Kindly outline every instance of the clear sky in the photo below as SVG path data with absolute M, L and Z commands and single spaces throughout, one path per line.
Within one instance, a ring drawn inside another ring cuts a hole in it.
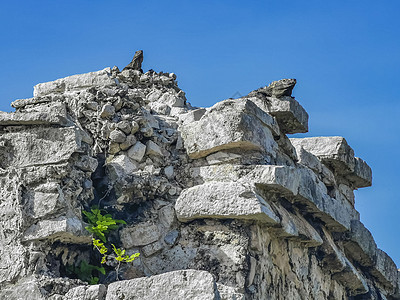
M 308 136 L 340 135 L 345 137 L 357 155 L 367 161 L 373 170 L 373 186 L 356 191 L 356 206 L 361 214 L 361 220 L 373 234 L 378 246 L 389 254 L 400 268 L 400 176 L 399 133 L 400 105 L 398 91 L 400 84 L 400 1 L 312 1 L 127 1 L 80 0 L 58 1 L 51 0 L 23 1 L 14 0 L 0 2 L 0 110 L 11 111 L 9 103 L 15 99 L 32 97 L 33 85 L 74 74 L 89 72 L 116 65 L 122 69 L 132 58 L 135 50 L 144 49 L 144 69 L 177 73 L 180 87 L 185 91 L 190 102 L 196 106 L 208 106 L 239 93 L 243 95 L 272 81 L 284 78 L 296 78 L 298 82 L 293 94 L 310 115 Z

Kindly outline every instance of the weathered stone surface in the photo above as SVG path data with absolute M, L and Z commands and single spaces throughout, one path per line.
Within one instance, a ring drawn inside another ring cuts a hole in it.
M 255 103 L 259 108 L 267 112 L 271 115 L 274 116 L 278 123 L 282 133 L 287 134 L 301 133 L 308 132 L 308 114 L 304 109 L 294 98 L 290 97 L 274 98 L 276 97 L 252 97 L 248 99 Z M 251 96 L 252 94 L 248 95 Z
M 160 236 L 159 231 L 157 226 L 152 224 L 145 223 L 143 224 L 139 224 L 133 227 L 129 227 L 125 228 L 121 231 L 121 240 L 125 248 L 130 248 L 136 246 L 144 246 L 152 243 L 157 241 Z
M 173 299 L 192 300 L 190 299 L 203 300 L 216 300 L 220 299 L 216 285 L 212 275 L 206 271 L 188 270 L 180 270 L 146 278 L 140 278 L 131 280 L 121 281 L 110 284 L 108 288 L 106 300 L 112 300 L 127 299 L 136 300 Z
M 18 112 L 7 113 L 5 112 L 0 112 L 0 125 L 4 126 L 9 125 L 65 125 L 63 126 L 71 125 L 71 122 L 68 120 L 67 115 L 65 104 L 61 103 L 52 103 L 31 108 L 24 113 Z
M 182 126 L 181 131 L 187 153 L 192 158 L 201 158 L 217 151 L 238 148 L 246 150 L 257 150 L 264 151 L 274 156 L 276 155 L 277 145 L 272 135 L 279 135 L 279 131 L 275 119 L 260 109 L 250 101 L 246 100 L 239 101 L 235 100 L 226 100 L 211 107 L 202 117 L 199 121 Z
M 351 182 L 355 188 L 370 186 L 372 183 L 372 172 L 370 168 L 362 159 L 354 157 L 354 150 L 349 146 L 344 138 L 340 137 L 317 137 L 313 138 L 300 138 L 302 139 L 294 138 L 290 139 L 295 146 L 302 147 L 307 151 L 313 154 L 323 161 L 323 163 L 332 168 L 337 176 L 342 177 Z
M 279 219 L 273 211 L 270 206 L 262 197 L 255 193 L 250 189 L 241 184 L 217 182 L 213 183 L 210 182 L 184 190 L 180 195 L 175 205 L 178 220 L 183 221 L 188 221 L 203 218 L 228 218 L 237 219 L 256 220 L 267 223 L 274 224 L 278 223 Z
M 18 167 L 25 167 L 39 165 L 53 164 L 67 161 L 73 153 L 81 151 L 81 137 L 78 131 L 71 127 L 58 128 L 44 127 L 34 127 L 23 130 L 18 130 L 0 135 L 0 167 L 5 168 L 9 166 Z
M 398 273 L 396 265 L 393 261 L 387 254 L 387 253 L 381 250 L 382 249 L 377 249 L 376 256 L 376 262 L 374 266 L 371 270 L 371 274 L 377 278 L 379 282 L 383 284 L 387 288 L 388 288 L 391 293 L 395 291 L 396 287 L 397 287 Z
M 67 292 L 62 298 L 62 300 L 104 300 L 106 295 L 107 288 L 103 285 L 93 285 L 89 286 L 80 286 L 72 289 Z
M 343 242 L 346 252 L 352 259 L 356 261 L 361 265 L 367 267 L 371 267 L 376 263 L 377 247 L 371 233 L 365 227 L 361 222 L 357 220 L 353 220 L 351 223 L 351 230 L 346 234 L 348 239 Z
M 58 240 L 65 243 L 90 243 L 91 239 L 88 232 L 84 228 L 82 221 L 76 218 L 66 218 L 62 217 L 57 219 L 47 220 L 40 221 L 28 228 L 24 233 L 21 240 L 26 241 L 41 240 L 45 239 L 50 240 Z
M 139 141 L 135 143 L 135 145 L 130 148 L 129 149 L 127 153 L 129 157 L 136 161 L 140 162 L 143 158 L 145 154 L 146 150 L 146 146 L 142 143 Z
M 62 93 L 66 91 L 69 91 L 81 89 L 89 87 L 98 86 L 108 87 L 109 86 L 116 86 L 117 82 L 111 75 L 111 68 L 106 68 L 100 71 L 83 74 L 75 75 L 56 80 L 51 82 L 41 83 L 34 87 L 34 97 L 38 97 L 47 95 L 53 93 Z

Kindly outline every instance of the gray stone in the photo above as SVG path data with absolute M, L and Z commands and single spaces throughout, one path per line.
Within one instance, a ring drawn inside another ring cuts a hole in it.
M 115 107 L 111 104 L 104 104 L 102 108 L 100 113 L 100 117 L 103 118 L 108 118 L 114 116 L 115 112 Z
M 69 218 L 61 217 L 56 219 L 46 220 L 40 221 L 30 227 L 23 233 L 22 240 L 23 241 L 44 240 L 42 239 L 53 240 L 58 240 L 64 243 L 82 244 L 80 243 L 88 244 L 91 242 L 91 238 L 88 233 L 84 228 L 82 221 L 76 218 Z
M 116 86 L 117 82 L 111 75 L 111 68 L 106 68 L 100 71 L 83 74 L 75 75 L 68 77 L 56 80 L 51 82 L 41 83 L 34 86 L 34 97 L 38 97 L 43 96 L 54 93 L 62 93 L 68 91 L 83 89 L 88 87 L 99 86 L 105 87 L 108 86 Z
M 118 143 L 124 143 L 126 140 L 126 136 L 122 131 L 118 129 L 113 129 L 115 130 L 111 131 L 109 138 L 110 138 L 111 142 Z
M 73 153 L 81 151 L 81 142 L 82 138 L 78 131 L 71 127 L 58 128 L 46 127 L 34 127 L 27 128 L 22 131 L 14 131 L 2 134 L 0 138 L 0 167 L 4 168 L 11 166 L 19 168 L 24 167 L 59 163 L 67 161 Z
M 132 121 L 131 124 L 131 134 L 135 134 L 139 129 L 140 127 L 138 123 L 136 121 Z
M 161 242 L 157 241 L 153 243 L 142 247 L 142 252 L 145 257 L 148 257 L 153 255 L 159 252 L 163 249 L 163 246 Z
M 164 172 L 165 176 L 169 179 L 172 179 L 174 176 L 174 167 L 172 166 L 166 166 L 168 167 L 164 168 Z
M 323 163 L 331 168 L 336 175 L 349 181 L 356 188 L 370 186 L 372 183 L 372 172 L 369 166 L 360 158 L 355 158 L 353 149 L 349 146 L 344 138 L 340 137 L 316 137 L 312 138 L 296 138 L 290 139 L 295 146 L 302 147 L 309 152 L 321 159 Z
M 204 157 L 218 151 L 237 148 L 244 150 L 255 150 L 264 151 L 275 157 L 278 146 L 274 140 L 274 135 L 279 135 L 279 129 L 274 118 L 261 110 L 250 101 L 244 100 L 240 101 L 234 100 L 225 100 L 215 105 L 209 109 L 199 121 L 188 124 L 181 127 L 181 132 L 188 155 L 194 159 Z
M 274 117 L 277 121 L 282 132 L 282 133 L 286 134 L 303 133 L 308 132 L 308 114 L 300 104 L 293 98 L 284 96 L 280 98 L 270 97 L 263 98 L 254 97 L 248 98 L 253 102 L 261 109 L 267 112 Z
M 386 288 L 392 292 L 396 289 L 397 285 L 398 275 L 397 267 L 393 260 L 388 256 L 386 252 L 382 251 L 381 249 L 377 249 L 376 254 L 376 263 L 370 271 L 373 276 L 376 277 L 379 282 Z
M 144 246 L 155 242 L 159 239 L 160 235 L 159 231 L 157 226 L 152 224 L 146 223 L 142 223 L 131 227 L 127 227 L 121 230 L 121 240 L 125 248 L 131 248 L 137 246 Z
M 72 124 L 68 119 L 66 108 L 64 103 L 51 103 L 38 106 L 28 109 L 24 112 L 11 112 L 13 113 L 0 112 L 0 125 L 4 126 L 7 125 L 60 125 L 67 126 Z
M 175 210 L 179 221 L 184 222 L 196 219 L 209 218 L 225 219 L 229 218 L 234 219 L 239 219 L 256 220 L 271 224 L 279 224 L 279 219 L 274 212 L 268 203 L 259 195 L 247 188 L 243 184 L 224 182 L 209 182 L 202 185 L 196 186 L 182 191 L 175 204 Z
M 123 151 L 128 149 L 137 142 L 137 140 L 135 136 L 131 134 L 127 136 L 125 142 L 121 143 L 120 146 L 121 150 L 123 150 Z
M 357 220 L 353 220 L 351 223 L 351 230 L 346 234 L 347 238 L 343 243 L 347 255 L 364 267 L 369 267 L 373 266 L 376 262 L 377 248 L 376 244 L 370 232 L 361 222 Z
M 104 300 L 106 296 L 107 289 L 106 286 L 102 285 L 91 285 L 89 286 L 80 286 L 72 289 L 67 292 L 62 299 L 63 300 Z
M 146 150 L 146 146 L 140 142 L 139 141 L 135 143 L 135 145 L 130 148 L 129 149 L 127 153 L 129 157 L 133 159 L 138 162 L 140 162 L 143 158 L 145 154 Z
M 140 278 L 116 282 L 109 285 L 106 300 L 117 300 L 121 299 L 140 300 L 169 299 L 195 300 L 220 300 L 218 291 L 212 275 L 206 271 L 188 270 L 180 270 L 166 273 L 145 278 Z
M 169 232 L 168 232 L 164 238 L 165 243 L 171 246 L 175 245 L 179 236 L 179 231 L 177 230 L 173 230 Z
M 159 156 L 163 156 L 162 150 L 161 149 L 157 144 L 150 140 L 146 143 L 146 154 L 149 155 Z

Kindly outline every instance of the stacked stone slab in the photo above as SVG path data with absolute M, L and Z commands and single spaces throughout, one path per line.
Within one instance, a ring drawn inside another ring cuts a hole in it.
M 370 232 L 364 227 L 354 206 L 354 189 L 372 185 L 372 171 L 363 160 L 354 156 L 354 151 L 342 137 L 288 138 L 286 134 L 308 132 L 308 115 L 291 93 L 297 81 L 290 79 L 276 81 L 241 98 L 224 100 L 209 108 L 194 108 L 187 102 L 184 92 L 177 87 L 176 74 L 141 70 L 144 52 L 137 52 L 130 64 L 120 72 L 117 67 L 69 77 L 34 86 L 34 98 L 13 101 L 14 113 L 0 113 L 0 298 L 69 300 L 80 299 L 400 299 L 399 276 L 396 266 L 387 254 L 378 248 Z M 78 266 L 82 261 L 97 263 L 81 211 L 97 205 L 127 222 L 111 239 L 129 253 L 141 252 L 141 256 L 131 264 L 123 264 L 117 274 L 111 262 L 106 262 L 107 275 L 101 276 L 99 285 L 89 285 L 67 271 L 69 265 Z

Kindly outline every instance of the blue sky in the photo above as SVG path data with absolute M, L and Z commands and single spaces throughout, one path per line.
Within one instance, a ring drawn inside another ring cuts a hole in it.
M 361 220 L 373 234 L 379 247 L 386 251 L 400 267 L 399 235 L 400 231 L 400 197 L 399 126 L 400 103 L 397 89 L 400 85 L 400 1 L 245 1 L 214 1 L 101 1 L 74 0 L 64 1 L 2 1 L 0 5 L 0 110 L 11 111 L 9 104 L 12 100 L 32 97 L 33 85 L 74 74 L 98 70 L 114 64 L 122 68 L 130 62 L 135 50 L 144 49 L 144 69 L 177 73 L 180 88 L 185 91 L 190 102 L 196 106 L 209 106 L 238 92 L 243 95 L 272 81 L 284 78 L 296 78 L 298 82 L 293 94 L 310 115 L 309 126 L 310 132 L 301 136 L 322 136 L 337 135 L 344 136 L 355 151 L 356 155 L 367 161 L 373 170 L 373 186 L 356 191 L 356 206 L 361 214 Z

